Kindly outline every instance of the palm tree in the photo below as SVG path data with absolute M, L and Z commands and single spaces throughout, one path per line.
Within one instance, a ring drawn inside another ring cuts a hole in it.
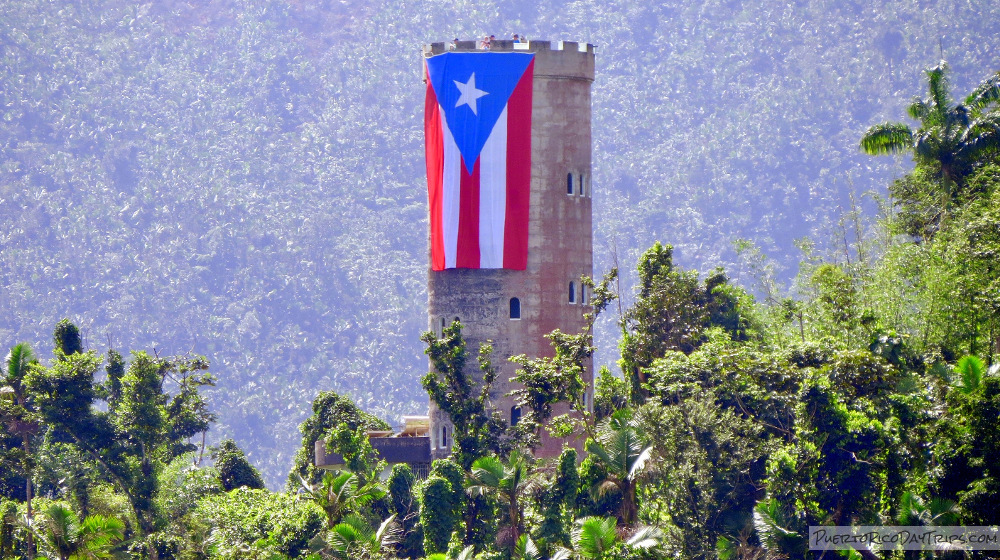
M 975 356 L 968 355 L 961 358 L 955 366 L 955 372 L 959 374 L 960 378 L 956 388 L 963 394 L 968 395 L 974 392 L 980 385 L 986 373 L 986 367 L 982 360 Z
M 954 104 L 949 92 L 946 63 L 942 61 L 939 65 L 926 71 L 929 96 L 925 99 L 915 99 L 908 108 L 909 117 L 921 123 L 916 132 L 904 123 L 884 123 L 873 126 L 864 134 L 860 142 L 861 149 L 868 154 L 877 155 L 913 151 L 917 162 L 932 165 L 943 180 L 947 195 L 952 199 L 958 194 L 966 176 L 989 155 L 996 154 L 1000 148 L 1000 113 L 995 105 L 1000 98 L 1000 72 L 981 84 L 960 104 Z
M 397 542 L 401 532 L 395 521 L 396 516 L 392 515 L 381 523 L 376 530 L 357 514 L 351 514 L 344 517 L 342 521 L 333 527 L 327 537 L 328 545 L 333 557 L 338 558 L 357 560 L 376 560 L 390 557 L 390 548 Z
M 638 422 L 634 419 L 630 410 L 623 409 L 616 412 L 604 422 L 598 432 L 597 440 L 589 440 L 587 447 L 588 452 L 607 469 L 607 478 L 599 483 L 595 490 L 601 495 L 613 490 L 617 490 L 623 495 L 618 517 L 625 527 L 633 526 L 637 518 L 638 510 L 636 491 L 638 477 L 650 456 L 653 447 L 645 445 L 645 440 L 641 437 Z
M 769 557 L 793 556 L 802 551 L 806 543 L 805 539 L 801 534 L 790 528 L 792 523 L 785 509 L 780 501 L 772 498 L 759 501 L 754 508 L 753 523 L 763 548 L 767 551 Z
M 504 520 L 501 525 L 503 529 L 497 539 L 501 543 L 513 549 L 524 530 L 522 498 L 538 485 L 538 477 L 534 470 L 529 458 L 517 451 L 513 451 L 505 465 L 495 457 L 490 456 L 477 459 L 472 465 L 467 492 L 472 496 L 487 494 L 496 498 L 504 509 Z
M 561 548 L 554 554 L 551 560 L 567 560 L 573 558 L 589 560 L 604 560 L 606 553 L 622 541 L 614 518 L 594 517 L 586 517 L 577 521 L 577 526 L 570 535 L 573 549 Z M 653 527 L 641 527 L 624 543 L 630 547 L 648 550 L 653 549 L 660 544 L 662 537 L 662 532 Z
M 26 504 L 26 514 L 30 526 L 34 515 L 32 508 L 32 467 L 30 449 L 30 439 L 39 429 L 39 424 L 27 404 L 27 398 L 23 385 L 23 381 L 30 367 L 38 361 L 27 343 L 21 343 L 14 346 L 5 358 L 6 374 L 0 384 L 0 416 L 14 434 L 21 436 L 22 452 L 22 468 L 25 478 Z M 29 558 L 35 554 L 35 547 L 32 532 L 29 530 L 27 537 L 27 551 Z
M 357 513 L 367 506 L 385 496 L 387 491 L 375 473 L 368 477 L 368 482 L 362 483 L 357 474 L 348 472 L 336 473 L 327 471 L 318 485 L 311 485 L 304 479 L 300 477 L 302 487 L 307 497 L 314 500 L 323 509 L 327 517 L 328 528 L 333 528 L 348 514 Z
M 958 525 L 960 510 L 955 502 L 941 498 L 934 498 L 925 503 L 919 496 L 912 492 L 908 491 L 901 496 L 899 511 L 897 515 L 897 524 L 904 526 L 945 526 Z
M 124 523 L 117 519 L 96 514 L 86 517 L 81 524 L 73 511 L 59 504 L 53 504 L 43 513 L 43 523 L 34 529 L 39 530 L 39 538 L 42 545 L 47 551 L 62 560 L 94 560 L 111 558 L 115 556 L 111 551 L 112 546 L 123 540 Z

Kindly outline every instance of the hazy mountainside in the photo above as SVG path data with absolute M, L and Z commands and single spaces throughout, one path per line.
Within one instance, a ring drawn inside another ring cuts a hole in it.
M 675 244 L 680 265 L 703 269 L 735 261 L 732 240 L 749 237 L 794 273 L 794 238 L 814 234 L 822 243 L 850 207 L 850 192 L 882 191 L 900 164 L 859 155 L 860 134 L 873 122 L 897 118 L 910 95 L 921 90 L 921 69 L 937 62 L 941 46 L 960 92 L 984 78 L 980 70 L 997 66 L 1000 6 L 986 1 L 964 3 L 892 1 L 879 5 L 821 0 L 687 3 L 601 2 L 418 3 L 243 2 L 130 4 L 9 0 L 0 8 L 0 343 L 31 342 L 45 356 L 51 327 L 64 316 L 85 327 L 89 348 L 155 347 L 161 354 L 196 352 L 209 357 L 220 384 L 210 395 L 221 425 L 214 437 L 233 436 L 274 485 L 287 473 L 309 403 L 321 388 L 345 392 L 367 410 L 391 419 L 424 409 L 426 399 L 417 380 L 427 366 L 417 334 L 425 327 L 426 200 L 422 153 L 421 43 L 519 31 L 533 38 L 584 40 L 598 45 L 598 79 L 594 86 L 594 170 L 597 273 L 610 265 L 613 245 L 625 269 L 656 239 Z M 598 342 L 614 347 L 613 333 Z

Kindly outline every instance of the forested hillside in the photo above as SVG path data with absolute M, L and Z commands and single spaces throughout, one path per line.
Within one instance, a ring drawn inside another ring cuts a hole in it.
M 67 316 L 83 328 L 85 347 L 95 350 L 145 348 L 167 356 L 191 352 L 208 356 L 219 384 L 205 394 L 218 419 L 211 440 L 233 437 L 274 487 L 285 478 L 311 401 L 320 390 L 335 389 L 389 421 L 427 406 L 418 380 L 428 367 L 418 335 L 425 326 L 426 201 L 422 154 L 421 44 L 433 41 L 518 32 L 533 38 L 580 40 L 598 44 L 598 78 L 594 85 L 594 194 L 598 274 L 617 258 L 627 270 L 657 238 L 674 244 L 676 262 L 699 271 L 726 264 L 749 288 L 754 278 L 739 266 L 733 241 L 747 238 L 773 258 L 782 285 L 795 274 L 801 256 L 793 241 L 810 235 L 819 254 L 850 254 L 858 235 L 843 223 L 858 206 L 874 216 L 869 190 L 884 197 L 890 180 L 910 167 L 907 159 L 874 159 L 858 152 L 858 140 L 871 123 L 899 119 L 907 100 L 925 89 L 923 69 L 947 58 L 954 91 L 966 92 L 994 71 L 1000 52 L 1000 6 L 992 2 L 849 2 L 824 0 L 684 3 L 613 2 L 392 3 L 224 1 L 205 3 L 62 2 L 10 0 L 0 4 L 0 336 L 6 347 L 25 340 L 47 357 L 52 325 Z M 606 323 L 598 339 L 602 362 L 615 361 L 616 327 Z M 630 304 L 635 275 L 625 275 L 623 296 Z

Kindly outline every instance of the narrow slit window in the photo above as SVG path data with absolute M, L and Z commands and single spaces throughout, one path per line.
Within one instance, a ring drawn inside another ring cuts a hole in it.
M 569 303 L 576 303 L 576 294 L 575 283 L 571 281 L 569 284 L 568 295 L 568 299 Z
M 574 190 L 573 175 L 574 174 L 570 173 L 567 176 L 567 194 L 570 195 L 574 195 Z
M 585 179 L 586 175 L 581 173 L 579 177 L 579 194 L 582 198 L 586 196 L 586 186 Z
M 515 406 L 511 407 L 510 414 L 510 426 L 512 427 L 517 425 L 521 416 L 521 411 L 520 407 Z
M 510 299 L 509 306 L 509 316 L 512 320 L 521 318 L 521 307 L 519 299 L 515 297 Z

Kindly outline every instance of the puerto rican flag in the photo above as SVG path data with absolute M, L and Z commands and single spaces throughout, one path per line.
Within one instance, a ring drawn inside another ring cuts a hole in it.
M 427 58 L 427 88 L 425 106 L 425 133 L 430 217 L 432 269 L 436 271 L 452 268 L 500 268 L 525 270 L 527 262 L 530 177 L 532 84 L 534 55 L 529 53 L 497 52 L 451 52 Z

